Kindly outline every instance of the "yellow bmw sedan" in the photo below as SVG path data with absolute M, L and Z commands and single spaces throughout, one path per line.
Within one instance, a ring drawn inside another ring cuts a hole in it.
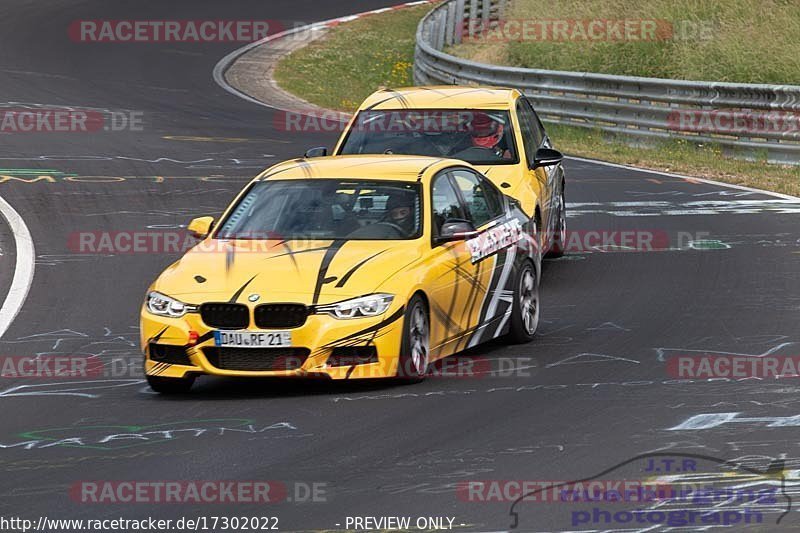
M 201 241 L 158 277 L 148 290 L 141 311 L 141 339 L 148 382 L 154 390 L 165 393 L 188 391 L 198 375 L 314 377 L 341 379 L 396 377 L 417 381 L 424 378 L 431 362 L 494 338 L 504 337 L 513 342 L 527 342 L 536 334 L 539 318 L 539 280 L 541 256 L 538 241 L 540 219 L 528 217 L 515 199 L 507 196 L 468 162 L 423 156 L 378 156 L 343 156 L 290 160 L 266 170 L 245 187 L 217 222 L 210 217 L 194 218 L 188 229 Z

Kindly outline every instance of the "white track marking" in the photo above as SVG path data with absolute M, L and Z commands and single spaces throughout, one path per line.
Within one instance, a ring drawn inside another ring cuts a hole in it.
M 566 159 L 624 169 L 639 172 L 695 181 L 722 187 L 735 189 L 768 195 L 788 200 L 800 201 L 799 197 L 758 189 L 740 185 L 732 184 L 686 175 L 657 171 L 619 164 L 606 162 L 598 160 L 571 156 L 565 156 Z
M 15 249 L 16 261 L 14 273 L 10 289 L 0 310 L 0 339 L 4 334 L 23 306 L 33 280 L 36 256 L 33 241 L 30 233 L 22 217 L 0 196 L 0 214 L 7 221 L 15 240 Z

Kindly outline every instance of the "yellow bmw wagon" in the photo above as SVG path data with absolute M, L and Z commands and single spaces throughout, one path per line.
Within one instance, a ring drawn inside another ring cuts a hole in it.
M 373 154 L 418 155 L 459 159 L 472 164 L 508 195 L 518 200 L 522 210 L 531 217 L 538 217 L 541 231 L 540 237 L 543 253 L 551 257 L 562 257 L 566 240 L 566 182 L 561 153 L 556 150 L 539 117 L 529 100 L 518 89 L 509 88 L 457 86 L 431 86 L 379 90 L 365 99 L 345 128 L 333 151 L 333 155 L 360 155 Z M 318 147 L 308 151 L 306 156 L 316 156 L 328 153 L 326 148 Z
M 532 340 L 539 322 L 540 253 L 538 219 L 527 216 L 516 200 L 506 195 L 471 164 L 457 160 L 427 157 L 379 155 L 326 157 L 286 161 L 261 173 L 238 195 L 217 222 L 208 216 L 194 219 L 188 229 L 202 241 L 165 270 L 148 289 L 141 311 L 141 339 L 148 382 L 154 390 L 165 393 L 187 391 L 198 375 L 314 377 L 341 379 L 396 377 L 417 381 L 424 378 L 432 362 L 494 338 L 503 337 L 514 343 Z

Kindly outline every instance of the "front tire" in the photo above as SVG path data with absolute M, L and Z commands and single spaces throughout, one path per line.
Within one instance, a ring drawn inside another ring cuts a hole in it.
M 530 342 L 534 337 L 538 328 L 540 311 L 539 286 L 539 280 L 537 274 L 537 270 L 531 261 L 525 261 L 517 274 L 515 282 L 515 291 L 512 310 L 510 330 L 507 338 L 510 344 L 518 344 Z
M 171 378 L 146 375 L 148 384 L 153 391 L 163 394 L 179 394 L 189 392 L 192 387 L 195 380 L 195 376 L 192 376 L 180 378 Z
M 428 371 L 429 360 L 430 323 L 428 309 L 425 301 L 420 294 L 415 294 L 408 303 L 404 316 L 403 333 L 399 358 L 397 375 L 402 379 L 412 382 L 418 382 L 424 379 Z

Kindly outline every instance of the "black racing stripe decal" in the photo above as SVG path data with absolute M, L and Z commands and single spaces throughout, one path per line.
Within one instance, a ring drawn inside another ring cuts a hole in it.
M 389 90 L 385 91 L 393 94 L 393 95 L 370 106 L 365 110 L 373 110 L 378 106 L 389 101 L 397 99 L 400 103 L 403 108 L 408 108 L 408 103 L 403 95 L 395 91 Z
M 455 282 L 453 286 L 452 296 L 447 313 L 447 315 L 452 317 L 455 307 L 458 295 L 459 283 Z M 457 253 L 455 248 L 451 249 L 455 256 L 456 265 L 458 265 L 458 260 Z M 448 333 L 450 331 L 448 327 L 446 327 L 444 332 Z
M 450 269 L 437 276 L 436 281 L 455 271 L 456 275 L 474 287 L 480 289 L 485 289 L 479 278 L 475 277 L 471 273 L 464 269 L 462 265 L 466 264 L 471 261 L 469 259 L 461 261 L 455 260 L 447 264 L 452 265 Z
M 472 288 L 479 289 L 485 289 L 481 281 L 471 273 L 464 269 L 462 265 L 466 264 L 470 260 L 464 260 L 466 261 L 459 262 L 454 265 L 452 269 L 460 278 L 470 284 Z
M 480 311 L 478 323 L 475 329 L 472 333 L 467 343 L 467 347 L 471 344 L 476 333 L 480 330 L 480 326 L 484 325 L 487 318 L 488 306 L 490 305 L 492 294 L 498 290 L 498 286 L 505 260 L 501 263 L 499 260 L 499 255 L 498 258 L 495 262 L 495 264 L 483 304 Z M 508 256 L 507 252 L 505 255 L 507 261 Z
M 360 268 L 365 264 L 372 259 L 385 252 L 387 250 L 383 250 L 363 260 L 350 269 L 339 281 L 336 285 L 336 288 L 340 288 L 344 286 L 349 280 L 352 275 Z
M 459 331 L 460 329 L 458 325 L 447 312 L 434 302 L 431 306 L 436 318 L 440 320 L 444 325 L 447 332 L 451 331 L 449 330 Z
M 312 300 L 312 305 L 317 305 L 322 287 L 322 286 L 327 283 L 331 282 L 331 279 L 326 277 L 328 269 L 333 259 L 340 249 L 348 241 L 344 240 L 335 240 L 327 249 L 325 254 L 322 259 L 318 273 Z
M 260 180 L 265 180 L 271 177 L 276 175 L 300 167 L 299 163 L 303 161 L 302 159 L 296 159 L 288 162 L 298 163 L 297 165 L 289 167 L 278 169 L 269 174 L 263 176 Z
M 285 251 L 286 249 L 287 253 L 280 256 L 288 254 L 291 260 L 293 265 L 296 272 L 299 272 L 299 267 L 296 260 L 294 256 L 294 252 L 288 244 L 288 240 L 282 240 L 278 245 L 282 246 Z
M 463 321 L 466 325 L 467 330 L 478 325 L 476 324 L 471 324 L 470 319 L 473 314 L 474 308 L 479 296 L 484 289 L 482 282 L 480 280 L 482 272 L 482 263 L 477 263 L 474 277 L 471 278 L 472 283 L 472 290 L 464 307 L 465 311 L 463 317 Z M 461 349 L 466 348 L 468 339 L 465 334 L 456 344 L 456 351 L 459 351 L 459 346 L 463 341 L 464 345 Z
M 297 166 L 301 169 L 305 176 L 309 178 L 313 177 L 313 171 L 311 163 L 305 159 L 300 159 Z
M 293 256 L 299 254 L 320 251 L 328 250 L 331 246 L 325 246 L 321 247 L 302 250 L 293 251 L 281 254 L 279 254 L 269 257 L 268 257 L 263 260 L 268 260 L 286 256 Z
M 201 344 L 214 337 L 214 331 L 210 331 L 198 337 L 196 344 L 197 345 Z
M 398 96 L 399 101 L 400 99 L 401 105 L 405 108 L 409 108 L 410 106 L 409 102 L 405 95 L 401 93 L 394 91 Z
M 251 278 L 242 286 L 236 291 L 229 301 L 229 303 L 236 303 L 237 300 L 246 287 L 259 275 L 257 274 Z
M 448 95 L 443 97 L 442 99 L 448 99 L 454 97 L 461 96 L 467 94 L 479 92 L 485 92 L 491 94 L 492 92 L 491 90 L 482 88 L 478 88 L 476 89 L 472 89 L 459 92 Z
M 424 91 L 428 91 L 433 92 L 440 95 L 446 95 L 447 93 L 431 87 L 417 87 L 418 90 Z
M 404 316 L 405 307 L 403 306 L 390 316 L 379 323 L 347 336 L 325 346 L 327 348 L 338 346 L 342 343 L 354 338 L 377 331 L 392 324 Z
M 227 245 L 226 250 L 225 262 L 226 272 L 229 272 L 233 265 L 235 261 L 235 246 Z
M 398 158 L 393 158 L 393 163 L 394 161 L 401 162 L 421 162 L 427 160 L 431 158 L 431 156 L 412 156 L 400 158 L 400 156 L 396 157 Z M 360 163 L 347 165 L 347 166 L 343 168 L 355 168 L 363 166 L 367 166 L 384 164 L 386 162 L 380 161 L 369 161 Z
M 166 363 L 157 363 L 152 369 L 151 367 L 150 374 L 148 375 L 152 375 L 156 376 L 159 375 L 164 372 L 168 367 L 169 369 L 170 364 Z
M 463 326 L 458 329 L 462 334 L 470 326 L 469 321 L 471 303 L 474 299 L 476 294 L 484 287 L 479 279 L 471 272 L 465 270 L 461 265 L 467 262 L 468 260 L 457 261 L 453 269 L 456 275 L 464 282 L 468 283 L 470 287 L 465 306 L 461 310 L 461 323 Z M 456 351 L 458 351 L 459 341 L 456 344 Z
M 422 168 L 419 172 L 417 177 L 419 182 L 419 180 L 421 180 L 425 172 L 432 166 L 438 163 L 444 159 L 439 158 Z
M 158 342 L 163 335 L 169 328 L 169 326 L 166 326 L 159 332 L 154 336 L 149 339 L 148 343 L 151 342 Z

